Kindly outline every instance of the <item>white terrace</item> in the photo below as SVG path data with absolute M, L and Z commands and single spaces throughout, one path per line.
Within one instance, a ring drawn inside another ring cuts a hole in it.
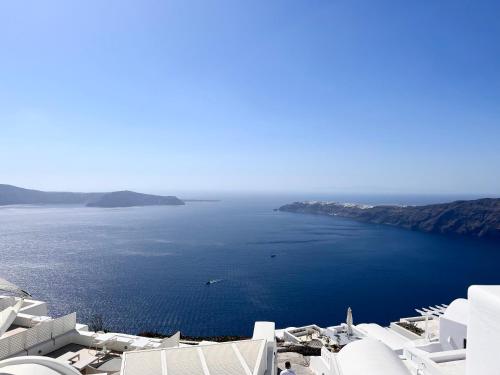
M 222 374 L 269 375 L 274 374 L 275 344 L 274 322 L 255 322 L 253 339 L 220 344 L 208 342 L 202 342 L 196 345 L 181 342 L 179 333 L 165 339 L 158 339 L 113 332 L 90 332 L 87 325 L 76 323 L 76 312 L 55 319 L 47 315 L 47 303 L 30 299 L 28 294 L 6 280 L 0 280 L 0 288 L 14 295 L 0 296 L 0 373 L 16 375 L 96 374 L 107 375 L 152 375 L 197 373 L 205 375 Z
M 313 325 L 276 331 L 273 322 L 256 322 L 252 339 L 225 343 L 204 342 L 196 344 L 181 341 L 178 334 L 163 340 L 118 333 L 90 332 L 87 326 L 76 322 L 76 313 L 56 318 L 48 317 L 46 302 L 32 300 L 26 293 L 16 297 L 0 295 L 0 374 L 5 375 L 67 375 L 90 374 L 113 375 L 182 375 L 187 374 L 214 375 L 274 375 L 280 354 L 276 347 L 275 335 L 297 345 L 320 345 L 320 355 L 305 358 L 303 373 L 323 375 L 499 375 L 500 369 L 497 352 L 500 345 L 500 286 L 471 286 L 468 292 L 468 299 L 457 299 L 448 306 L 442 305 L 419 310 L 420 316 L 403 318 L 386 328 L 372 323 L 353 325 L 352 314 L 348 313 L 347 323 L 324 328 Z M 332 342 L 342 348 L 335 353 Z

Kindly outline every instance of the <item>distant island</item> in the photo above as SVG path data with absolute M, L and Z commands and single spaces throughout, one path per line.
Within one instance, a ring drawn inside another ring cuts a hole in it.
M 174 196 L 163 196 L 144 194 L 131 191 L 116 191 L 118 192 L 105 193 L 97 199 L 86 204 L 89 207 L 105 207 L 107 208 L 116 207 L 149 206 L 154 205 L 184 205 L 185 202 Z
M 101 207 L 105 208 L 122 207 L 162 205 L 185 205 L 184 201 L 174 196 L 164 196 L 145 194 L 129 191 L 120 191 L 104 193 L 86 193 L 64 192 L 48 192 L 22 188 L 10 185 L 0 184 L 0 205 L 31 204 L 81 204 L 90 207 Z
M 326 215 L 343 217 L 365 222 L 397 226 L 413 230 L 446 234 L 468 235 L 478 237 L 500 238 L 500 198 L 486 198 L 484 199 L 457 201 L 449 203 L 415 206 L 398 206 L 386 205 L 374 206 L 343 203 L 324 202 L 316 201 L 296 202 L 282 206 L 277 210 L 287 212 Z

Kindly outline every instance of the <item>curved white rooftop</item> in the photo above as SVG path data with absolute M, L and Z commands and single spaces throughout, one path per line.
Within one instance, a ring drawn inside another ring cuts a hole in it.
M 16 357 L 0 361 L 0 374 L 5 375 L 31 375 L 35 374 L 40 375 L 82 375 L 78 371 L 69 365 L 48 357 L 36 356 L 23 356 L 21 357 Z
M 404 365 L 397 355 L 386 345 L 381 342 L 370 338 L 352 342 L 341 349 L 337 356 L 337 360 L 340 366 L 343 375 L 410 375 L 409 371 Z
M 388 346 L 393 350 L 401 350 L 405 344 L 409 342 L 409 339 L 391 330 L 374 323 L 365 323 L 356 325 L 356 327 L 365 333 L 369 337 L 380 341 Z
M 50 368 L 37 364 L 18 364 L 16 365 L 12 365 L 1 368 L 1 375 L 30 375 L 34 374 L 41 375 L 58 375 L 61 373 Z
M 460 298 L 453 301 L 446 309 L 443 315 L 443 317 L 460 323 L 467 326 L 469 319 L 469 304 L 468 299 Z

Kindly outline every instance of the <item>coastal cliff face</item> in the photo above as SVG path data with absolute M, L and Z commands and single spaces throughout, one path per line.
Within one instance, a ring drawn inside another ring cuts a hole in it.
M 500 199 L 488 198 L 483 199 L 419 206 L 372 206 L 323 202 L 297 202 L 280 207 L 279 211 L 346 217 L 365 222 L 398 226 L 413 230 L 447 234 L 470 235 L 470 236 L 500 238 Z

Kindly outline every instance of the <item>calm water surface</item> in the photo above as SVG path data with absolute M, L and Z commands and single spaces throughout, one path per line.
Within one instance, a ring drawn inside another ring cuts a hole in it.
M 0 208 L 0 275 L 27 288 L 35 298 L 49 301 L 51 313 L 58 316 L 77 310 L 78 321 L 85 322 L 94 314 L 102 314 L 109 329 L 134 333 L 150 329 L 167 333 L 180 329 L 190 335 L 235 334 L 251 334 L 254 320 L 273 320 L 280 327 L 308 324 L 332 325 L 344 320 L 347 307 L 352 306 L 355 321 L 387 323 L 391 320 L 414 314 L 413 309 L 431 304 L 448 303 L 455 298 L 465 296 L 467 286 L 474 283 L 500 283 L 500 243 L 420 233 L 392 227 L 359 223 L 345 219 L 275 212 L 271 210 L 291 199 L 258 198 L 232 198 L 216 203 L 193 203 L 180 207 L 150 207 L 110 209 L 76 207 L 16 206 Z M 219 283 L 206 286 L 206 280 L 221 279 Z

